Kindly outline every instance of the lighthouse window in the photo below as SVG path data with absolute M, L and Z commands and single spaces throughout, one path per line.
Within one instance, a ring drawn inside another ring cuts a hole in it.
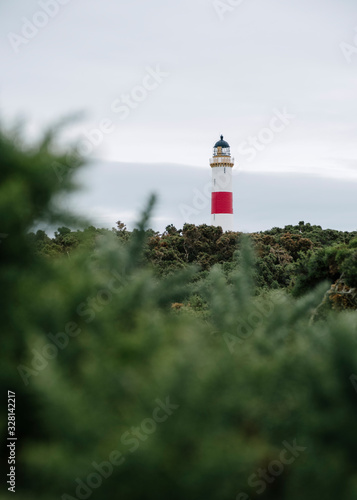
M 216 183 L 216 179 L 214 179 L 214 186 Z
M 226 167 L 224 167 L 224 175 L 226 172 Z

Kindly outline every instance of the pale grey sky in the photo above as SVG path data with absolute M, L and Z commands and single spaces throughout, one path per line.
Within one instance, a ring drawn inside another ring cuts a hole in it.
M 108 162 L 96 162 L 81 174 L 84 189 L 72 197 L 66 208 L 73 208 L 79 213 L 90 218 L 97 227 L 113 227 L 118 219 L 126 223 L 131 230 L 138 218 L 138 214 L 147 201 L 149 193 L 156 192 L 160 195 L 152 223 L 153 229 L 161 231 L 170 223 L 181 229 L 185 222 L 197 224 L 210 224 L 210 169 L 180 165 L 133 164 L 129 170 L 126 163 Z M 302 220 L 327 228 L 335 228 L 348 231 L 356 231 L 356 183 L 346 179 L 336 179 L 309 174 L 262 172 L 233 171 L 235 229 L 244 232 L 258 231 L 297 223 Z M 131 189 L 135 183 L 137 188 Z
M 109 1 L 104 0 L 21 0 L 0 5 L 1 60 L 0 93 L 1 114 L 7 121 L 23 115 L 29 122 L 29 134 L 35 135 L 64 115 L 83 110 L 87 117 L 68 131 L 68 136 L 79 135 L 83 152 L 98 160 L 96 169 L 105 191 L 117 183 L 117 205 L 108 205 L 105 196 L 100 202 L 101 218 L 109 225 L 135 211 L 148 187 L 153 185 L 162 197 L 161 213 L 157 213 L 156 226 L 176 209 L 165 192 L 175 193 L 176 207 L 186 202 L 198 181 L 202 190 L 210 175 L 208 161 L 214 143 L 223 132 L 236 159 L 235 190 L 236 229 L 252 230 L 279 225 L 279 220 L 294 223 L 297 214 L 290 197 L 274 198 L 280 186 L 285 190 L 287 173 L 299 173 L 291 190 L 299 188 L 303 216 L 297 218 L 341 228 L 355 229 L 357 203 L 353 194 L 357 185 L 357 2 L 353 0 L 154 0 Z M 336 189 L 334 214 L 326 220 L 326 189 L 318 187 L 318 180 Z M 97 179 L 81 202 L 93 208 L 92 199 L 100 199 Z M 315 185 L 316 203 L 304 206 L 304 194 Z M 195 215 L 198 222 L 209 222 L 209 206 Z M 135 181 L 126 187 L 124 163 L 134 174 Z M 111 160 L 118 170 L 103 168 L 99 160 Z M 256 197 L 262 181 L 267 190 L 266 196 Z M 250 200 L 255 200 L 255 215 L 246 210 Z M 239 196 L 243 179 L 252 179 L 244 184 L 244 196 Z M 202 175 L 195 185 L 190 177 Z M 346 195 L 352 196 L 346 209 Z M 96 145 L 88 143 L 88 133 Z M 101 125 L 102 133 L 92 132 Z M 124 208 L 122 199 L 129 199 Z M 191 166 L 180 170 L 179 165 Z

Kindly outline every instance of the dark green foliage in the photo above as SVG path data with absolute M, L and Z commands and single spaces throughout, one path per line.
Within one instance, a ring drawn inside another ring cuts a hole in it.
M 338 247 L 330 247 L 326 248 L 321 248 L 314 252 L 309 252 L 297 262 L 296 267 L 297 282 L 295 286 L 294 292 L 297 296 L 310 290 L 322 281 L 328 279 L 332 282 L 336 280 L 341 274 L 336 258 L 338 251 Z
M 52 197 L 70 185 L 71 175 L 59 185 L 55 176 L 50 183 L 51 162 L 56 159 L 49 140 L 35 154 L 15 145 L 12 139 L 1 136 L 0 160 L 3 183 L 12 193 L 0 189 L 0 230 L 8 235 L 1 242 L 2 327 L 0 386 L 4 400 L 8 389 L 16 392 L 17 412 L 17 499 L 22 500 L 50 500 L 71 498 L 180 499 L 230 500 L 257 497 L 260 490 L 268 500 L 355 499 L 357 494 L 357 477 L 353 461 L 357 451 L 357 432 L 354 425 L 357 411 L 357 367 L 356 312 L 328 313 L 326 321 L 310 321 L 329 285 L 323 284 L 313 292 L 311 287 L 330 272 L 332 280 L 343 271 L 352 287 L 355 277 L 355 241 L 325 249 L 300 226 L 303 236 L 296 238 L 294 226 L 285 231 L 254 235 L 249 242 L 233 233 L 222 234 L 216 227 L 186 225 L 181 232 L 170 225 L 162 236 L 147 228 L 152 198 L 136 230 L 130 233 L 120 225 L 114 232 L 89 227 L 81 231 L 70 231 L 52 205 Z M 287 269 L 297 261 L 309 284 L 310 292 L 297 300 L 281 288 L 287 285 Z M 52 222 L 55 215 L 61 226 L 51 240 L 43 231 L 27 234 L 40 217 L 45 222 Z M 125 460 L 98 475 L 98 464 L 107 462 L 117 449 Z M 6 436 L 6 408 L 3 404 L 0 415 L 2 442 Z M 260 269 L 264 293 L 257 293 L 255 279 Z M 7 451 L 1 448 L 1 470 L 7 471 Z M 299 447 L 295 457 L 290 450 L 283 454 L 290 462 L 282 464 L 280 456 L 295 444 Z M 269 481 L 257 482 L 260 468 L 268 470 Z M 79 481 L 92 485 L 88 491 L 75 492 Z M 13 498 L 4 488 L 0 498 Z M 201 264 L 201 272 L 193 264 Z
M 166 230 L 162 235 L 156 234 L 149 239 L 148 246 L 147 257 L 153 265 L 159 269 L 161 274 L 165 274 L 171 271 L 193 262 L 197 264 L 204 270 L 208 269 L 217 262 L 224 262 L 232 259 L 237 243 L 238 237 L 237 233 L 229 233 L 223 234 L 221 228 L 204 225 L 196 226 L 192 224 L 185 224 L 182 230 L 177 230 L 173 225 L 167 226 Z
M 274 235 L 276 238 L 285 233 L 295 234 L 300 235 L 311 240 L 315 244 L 319 246 L 327 246 L 336 243 L 348 243 L 353 238 L 357 237 L 357 232 L 346 232 L 328 229 L 324 230 L 320 226 L 312 225 L 301 220 L 297 226 L 289 225 L 282 228 L 274 228 L 270 230 L 262 232 L 262 234 L 269 235 Z
M 345 280 L 347 284 L 351 287 L 357 287 L 357 239 L 351 241 L 348 248 L 346 248 L 344 252 L 340 252 L 338 256 L 339 263 Z
M 349 245 L 345 244 L 336 245 L 324 248 L 321 248 L 314 252 L 310 251 L 299 259 L 295 267 L 295 273 L 297 277 L 294 292 L 295 295 L 300 295 L 315 286 L 320 282 L 329 279 L 332 283 L 342 276 L 348 286 L 353 287 L 357 287 L 357 252 L 355 246 L 355 239 Z
M 350 242 L 356 241 L 355 234 L 329 230 L 324 230 L 319 226 L 313 226 L 301 222 L 296 226 L 287 226 L 283 229 L 275 228 L 271 230 L 250 235 L 257 258 L 255 265 L 256 270 L 255 277 L 258 290 L 265 290 L 283 288 L 289 290 L 293 287 L 296 294 L 302 293 L 324 280 L 335 280 L 342 274 L 341 257 L 333 262 L 338 247 L 340 253 L 346 249 Z M 193 263 L 200 267 L 200 279 L 204 279 L 207 271 L 216 264 L 221 264 L 226 274 L 237 267 L 237 262 L 233 256 L 239 249 L 239 239 L 242 233 L 228 232 L 223 234 L 220 228 L 204 225 L 185 224 L 183 229 L 177 229 L 172 225 L 168 225 L 163 235 L 146 228 L 143 258 L 151 263 L 156 274 L 161 277 L 166 276 Z M 97 229 L 91 226 L 81 231 L 71 231 L 66 227 L 59 228 L 52 240 L 44 234 L 36 244 L 38 251 L 46 255 L 69 255 L 77 248 L 85 249 L 94 251 L 97 239 L 102 235 L 109 232 L 105 229 Z M 134 232 L 128 231 L 124 223 L 117 221 L 117 229 L 111 229 L 121 242 L 128 244 Z M 307 269 L 311 257 L 312 269 Z M 31 233 L 32 241 L 38 239 Z M 333 246 L 330 250 L 330 242 L 334 242 Z

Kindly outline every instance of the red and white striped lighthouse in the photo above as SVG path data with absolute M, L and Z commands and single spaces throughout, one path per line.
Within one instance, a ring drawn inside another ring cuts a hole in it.
M 232 177 L 232 169 L 234 165 L 234 158 L 231 157 L 229 144 L 223 140 L 223 135 L 221 135 L 220 140 L 214 145 L 213 156 L 210 160 L 210 165 L 212 169 L 212 191 L 211 214 L 211 225 L 216 226 L 221 226 L 223 231 L 233 231 L 233 200 Z

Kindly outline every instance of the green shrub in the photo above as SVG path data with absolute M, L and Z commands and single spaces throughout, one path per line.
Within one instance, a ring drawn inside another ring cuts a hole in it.
M 188 266 L 161 279 L 145 262 L 147 224 L 153 200 L 129 240 L 122 241 L 114 232 L 102 233 L 95 241 L 95 254 L 86 247 L 72 251 L 71 258 L 50 259 L 37 252 L 34 238 L 27 235 L 37 219 L 62 221 L 51 200 L 71 184 L 72 169 L 62 184 L 53 176 L 51 163 L 58 160 L 48 140 L 39 147 L 36 154 L 18 147 L 10 137 L 0 136 L 1 177 L 0 200 L 1 229 L 7 234 L 0 247 L 3 321 L 0 382 L 1 394 L 15 390 L 17 406 L 17 498 L 21 500 L 47 500 L 76 498 L 175 499 L 255 499 L 264 490 L 264 499 L 279 500 L 357 498 L 357 474 L 353 465 L 357 450 L 357 433 L 354 429 L 357 406 L 357 368 L 356 313 L 329 313 L 327 321 L 310 322 L 311 315 L 327 289 L 326 284 L 297 300 L 278 290 L 255 296 L 254 258 L 248 243 L 242 240 L 237 265 L 228 271 L 213 265 L 203 284 L 194 280 L 196 269 Z M 209 315 L 172 311 L 172 303 L 187 301 L 196 282 L 201 294 L 193 299 L 195 309 L 207 304 Z M 1 406 L 1 435 L 6 438 L 6 408 Z M 2 447 L 2 470 L 7 469 L 6 452 Z M 196 251 L 190 238 L 189 256 Z M 320 255 L 322 264 L 329 255 Z M 112 459 L 113 465 L 102 465 Z M 1 498 L 12 498 L 10 492 Z

